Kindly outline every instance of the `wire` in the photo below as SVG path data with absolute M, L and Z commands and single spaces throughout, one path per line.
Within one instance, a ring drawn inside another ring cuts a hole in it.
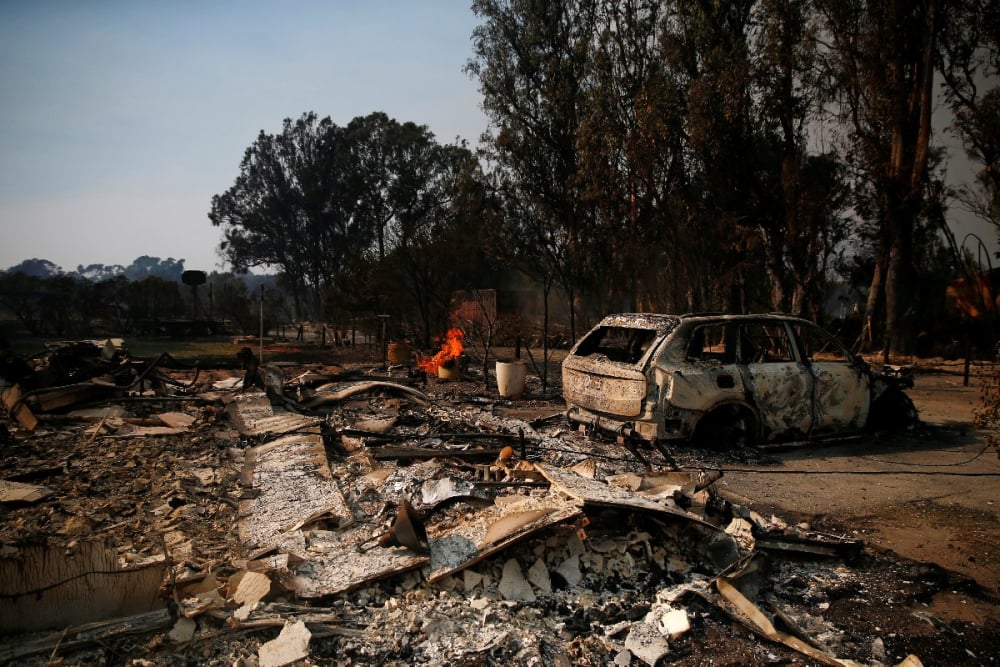
M 982 457 L 986 450 L 990 448 L 990 444 L 984 444 L 982 448 L 971 458 L 955 463 L 930 464 L 912 463 L 897 461 L 890 461 L 868 456 L 860 457 L 865 459 L 881 463 L 896 465 L 909 465 L 919 467 L 926 467 L 930 468 L 943 467 L 955 467 L 973 462 Z
M 913 475 L 926 476 L 941 475 L 965 477 L 1000 477 L 1000 472 L 964 472 L 918 471 L 889 471 L 885 470 L 873 471 L 827 470 L 811 470 L 795 469 L 765 470 L 745 468 L 706 468 L 708 470 L 718 470 L 724 473 L 774 474 L 843 475 Z M 686 470 L 698 470 L 689 468 Z

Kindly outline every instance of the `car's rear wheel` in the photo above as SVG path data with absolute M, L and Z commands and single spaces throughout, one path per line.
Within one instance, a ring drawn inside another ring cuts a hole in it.
M 707 449 L 720 450 L 726 450 L 755 445 L 757 438 L 756 420 L 752 412 L 745 407 L 738 405 L 724 405 L 713 410 L 704 416 L 699 422 L 692 439 L 696 446 Z

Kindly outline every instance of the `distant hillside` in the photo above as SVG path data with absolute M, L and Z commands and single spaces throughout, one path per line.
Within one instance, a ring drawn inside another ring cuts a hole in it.
M 73 271 L 67 271 L 49 260 L 36 258 L 25 260 L 0 272 L 9 274 L 22 273 L 30 277 L 45 278 L 66 276 L 94 283 L 98 283 L 122 275 L 131 282 L 138 282 L 150 277 L 156 277 L 167 281 L 180 283 L 182 274 L 185 270 L 184 259 L 176 260 L 172 258 L 162 259 L 150 256 L 140 256 L 128 266 L 96 264 L 80 265 Z M 274 275 L 246 273 L 237 275 L 251 292 L 263 285 L 271 289 L 275 283 Z
M 184 259 L 176 260 L 172 258 L 162 259 L 158 257 L 142 256 L 132 262 L 129 266 L 115 265 L 91 264 L 87 266 L 80 265 L 73 271 L 68 271 L 46 259 L 29 259 L 7 269 L 7 274 L 20 272 L 33 277 L 45 278 L 62 275 L 78 278 L 92 282 L 99 282 L 122 275 L 131 281 L 140 281 L 151 276 L 174 282 L 180 282 L 184 268 Z

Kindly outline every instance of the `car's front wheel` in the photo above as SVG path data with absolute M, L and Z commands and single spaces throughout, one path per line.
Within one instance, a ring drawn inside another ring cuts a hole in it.
M 916 408 L 909 396 L 899 389 L 895 388 L 889 388 L 881 394 L 877 400 L 872 404 L 867 424 L 868 429 L 874 431 L 887 431 L 908 429 L 918 424 L 919 420 Z

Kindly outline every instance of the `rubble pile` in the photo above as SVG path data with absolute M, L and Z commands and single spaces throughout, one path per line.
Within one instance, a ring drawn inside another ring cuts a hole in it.
M 861 544 L 756 514 L 727 498 L 716 471 L 672 467 L 655 451 L 640 458 L 616 443 L 597 439 L 553 419 L 532 423 L 499 414 L 496 400 L 454 391 L 455 382 L 414 386 L 404 373 L 364 377 L 318 366 L 287 380 L 279 366 L 268 371 L 280 380 L 257 384 L 235 371 L 195 371 L 127 361 L 113 344 L 82 382 L 104 387 L 100 400 L 85 392 L 53 409 L 29 398 L 46 393 L 41 383 L 25 391 L 28 372 L 4 389 L 9 435 L 0 447 L 3 475 L 0 485 L 0 627 L 0 663 L 50 664 L 58 655 L 76 663 L 282 665 L 305 659 L 326 664 L 513 664 L 562 665 L 699 664 L 698 649 L 710 637 L 728 647 L 719 664 L 920 664 L 918 659 L 875 651 L 870 638 L 848 634 L 824 619 L 827 583 L 849 579 Z M 88 610 L 78 603 L 99 588 L 114 593 L 106 603 Z M 64 607 L 79 610 L 65 619 L 55 612 Z

